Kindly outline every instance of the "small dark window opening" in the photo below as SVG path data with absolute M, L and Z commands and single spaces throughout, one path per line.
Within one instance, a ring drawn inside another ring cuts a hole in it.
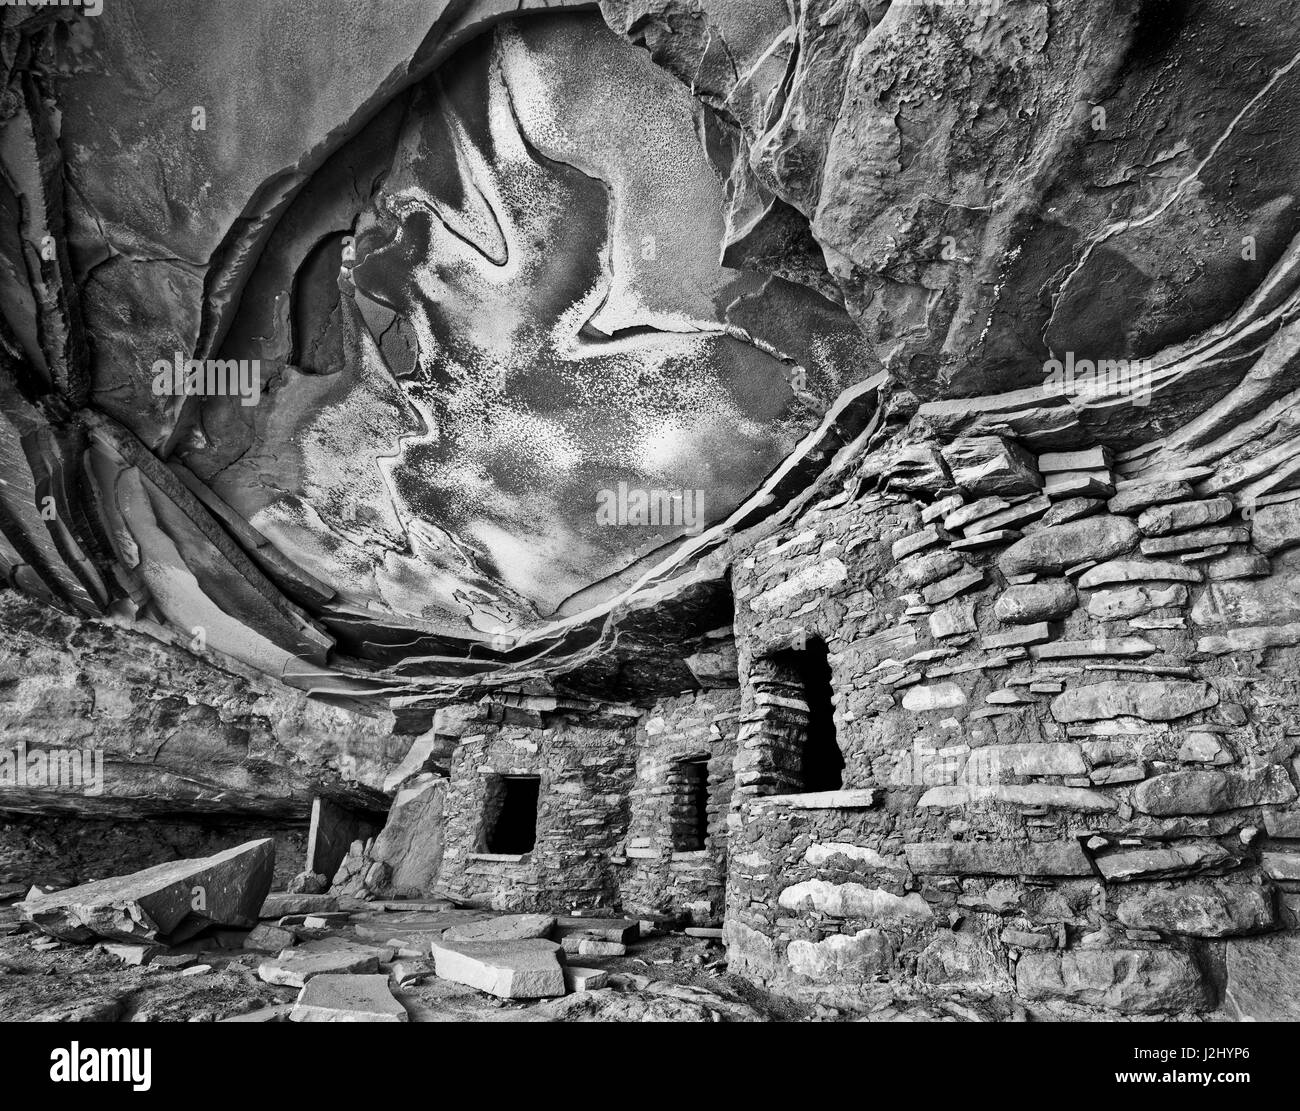
M 709 800 L 708 787 L 708 757 L 698 757 L 675 761 L 670 774 L 670 785 L 673 789 L 671 819 L 672 846 L 675 852 L 693 852 L 705 849 L 707 841 Z
M 808 707 L 808 720 L 799 759 L 799 792 L 807 793 L 842 789 L 844 759 L 836 739 L 832 698 L 832 677 L 826 645 L 818 640 L 809 640 L 805 649 L 785 651 L 779 654 L 778 662 L 795 680 Z
M 491 854 L 520 855 L 531 852 L 535 845 L 537 811 L 540 783 L 539 776 L 502 776 L 494 776 L 489 782 L 484 804 L 482 834 L 482 850 Z

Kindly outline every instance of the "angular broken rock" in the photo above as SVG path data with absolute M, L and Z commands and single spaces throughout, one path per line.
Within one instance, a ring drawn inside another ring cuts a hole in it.
M 408 1022 L 409 1018 L 405 1010 L 392 994 L 385 975 L 347 975 L 325 974 L 314 977 L 303 988 L 288 1018 L 295 1022 Z
M 284 949 L 292 947 L 297 943 L 297 935 L 288 929 L 263 922 L 254 928 L 243 941 L 243 948 L 278 953 Z
M 498 917 L 451 927 L 442 934 L 443 940 L 450 942 L 512 941 L 547 937 L 556 925 L 556 917 L 540 914 L 518 914 Z
M 1223 520 L 1233 512 L 1234 506 L 1232 501 L 1224 496 L 1198 501 L 1191 501 L 1145 509 L 1138 518 L 1138 527 L 1145 536 L 1160 536 L 1179 531 L 1216 523 Z
M 1130 551 L 1141 539 L 1137 527 L 1129 518 L 1106 515 L 1092 517 L 1043 529 L 1029 535 L 1007 548 L 998 559 L 998 566 L 1005 576 L 1028 572 L 1061 573 L 1068 568 L 1093 560 L 1108 560 Z
M 1063 723 L 1103 720 L 1119 717 L 1138 717 L 1148 721 L 1169 721 L 1188 716 L 1216 705 L 1219 699 L 1218 693 L 1205 682 L 1134 682 L 1108 681 L 1069 689 L 1053 700 L 1051 707 L 1053 718 Z
M 1193 493 L 1191 486 L 1183 480 L 1159 480 L 1152 482 L 1139 484 L 1119 490 L 1108 502 L 1110 512 L 1120 514 L 1133 514 L 1153 506 L 1160 506 L 1190 498 Z
M 335 895 L 298 893 L 272 893 L 266 895 L 260 909 L 258 917 L 262 919 L 278 919 L 285 916 L 335 912 L 339 910 L 338 899 Z
M 1017 444 L 1000 436 L 990 435 L 959 439 L 941 450 L 955 484 L 972 493 L 1007 495 L 1035 492 L 1042 487 L 1043 482 L 1032 456 Z
M 625 945 L 635 942 L 640 934 L 640 926 L 637 920 L 622 918 L 559 917 L 553 935 L 557 940 L 566 937 L 575 936 L 614 942 Z
M 1214 841 L 1191 845 L 1115 852 L 1096 858 L 1095 862 L 1099 872 L 1107 881 L 1118 882 L 1175 878 L 1231 868 L 1240 862 L 1240 858 L 1231 853 Z
M 20 905 L 23 918 L 47 934 L 68 941 L 86 941 L 96 937 L 132 941 L 165 939 L 185 923 L 187 934 L 207 923 L 241 927 L 253 927 L 272 880 L 275 854 L 274 843 L 270 838 L 248 842 L 209 857 L 165 863 L 127 876 L 97 881 L 30 899 Z
M 1252 522 L 1252 539 L 1255 546 L 1267 556 L 1300 543 L 1300 499 L 1264 506 L 1255 511 Z
M 276 985 L 302 987 L 318 975 L 329 974 L 377 973 L 380 956 L 388 957 L 392 952 L 335 939 L 307 943 L 282 953 L 276 958 L 262 961 L 257 973 L 263 981 Z
M 1224 995 L 1224 1009 L 1237 1021 L 1300 1021 L 1300 934 L 1288 932 L 1264 937 L 1229 941 L 1225 946 L 1226 981 Z
M 467 985 L 501 998 L 528 999 L 565 995 L 565 985 L 562 966 L 559 958 L 560 944 L 539 938 L 514 941 L 486 942 L 455 942 L 435 941 L 432 946 L 436 972 L 440 978 Z
M 606 987 L 609 981 L 610 975 L 609 971 L 573 966 L 566 966 L 563 971 L 566 988 L 571 992 L 593 991 Z

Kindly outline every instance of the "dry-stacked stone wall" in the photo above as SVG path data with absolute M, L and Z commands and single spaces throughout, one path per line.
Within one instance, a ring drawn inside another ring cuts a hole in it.
M 851 1005 L 873 978 L 908 979 L 922 991 L 1001 993 L 1027 1007 L 1056 1011 L 1081 1006 L 1135 1014 L 1206 1012 L 1240 1003 L 1252 969 L 1284 952 L 1300 957 L 1294 929 L 1300 904 L 1300 832 L 1296 751 L 1300 728 L 1300 500 L 1246 496 L 1206 469 L 1125 479 L 1104 448 L 1040 455 L 1000 436 L 980 436 L 942 448 L 916 444 L 900 457 L 884 493 L 832 497 L 737 561 L 733 573 L 742 698 L 729 852 L 727 929 L 732 968 L 791 993 L 810 992 Z M 839 790 L 802 793 L 788 755 L 812 713 L 807 694 L 773 683 L 773 663 L 820 641 L 828 647 L 836 738 L 845 762 Z
M 558 910 L 613 906 L 617 900 L 619 872 L 615 862 L 628 829 L 628 788 L 635 774 L 634 711 L 627 711 L 623 723 L 563 712 L 511 707 L 485 701 L 471 714 L 461 716 L 445 803 L 445 844 L 438 884 L 446 893 L 504 910 Z M 529 852 L 490 852 L 484 841 L 484 823 L 493 809 L 493 785 L 500 777 L 537 776 L 535 839 Z
M 715 925 L 722 920 L 725 897 L 727 820 L 730 807 L 740 695 L 737 689 L 714 689 L 659 701 L 639 724 L 636 734 L 637 757 L 636 782 L 630 793 L 630 824 L 622 857 L 621 901 L 624 911 L 650 917 L 686 916 L 697 925 Z M 704 791 L 695 786 L 693 775 L 705 776 Z M 701 793 L 706 798 L 703 814 L 696 810 Z M 688 773 L 686 766 L 698 762 L 701 767 Z

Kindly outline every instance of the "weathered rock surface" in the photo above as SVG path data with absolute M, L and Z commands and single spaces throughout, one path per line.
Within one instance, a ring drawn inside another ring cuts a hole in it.
M 998 565 L 1003 574 L 1010 575 L 1032 572 L 1059 574 L 1067 569 L 1092 560 L 1099 561 L 1112 559 L 1134 548 L 1141 537 L 1136 526 L 1128 517 L 1098 516 L 1043 529 L 1014 543 L 999 556 Z
M 798 911 L 806 908 L 832 917 L 887 921 L 913 919 L 930 919 L 933 915 L 931 909 L 922 897 L 915 893 L 899 896 L 878 888 L 872 888 L 856 883 L 835 884 L 820 880 L 810 880 L 788 887 L 780 893 L 779 904 L 786 909 Z
M 1190 954 L 1169 949 L 1079 949 L 1060 954 L 1037 951 L 1023 952 L 1016 969 L 1016 989 L 1029 1000 L 1063 1000 L 1135 1014 L 1204 1009 L 1208 1002 L 1199 970 Z
M 503 942 L 548 937 L 556 925 L 556 917 L 539 914 L 524 914 L 520 915 L 507 915 L 449 928 L 441 935 L 444 942 Z
M 1231 940 L 1225 945 L 1226 982 L 1224 992 L 1224 1010 L 1237 1021 L 1264 1021 L 1293 1022 L 1300 1019 L 1300 936 L 1292 932 L 1265 937 Z
M 867 979 L 887 969 L 892 961 L 893 951 L 887 936 L 881 930 L 866 928 L 852 935 L 836 934 L 815 943 L 798 938 L 789 944 L 786 955 L 792 969 L 796 974 L 818 981 L 847 978 L 856 979 Z
M 995 615 L 1002 621 L 1015 624 L 1026 624 L 1057 619 L 1072 611 L 1077 603 L 1077 593 L 1073 584 L 1066 580 L 1060 579 L 1008 587 L 999 597 L 995 605 Z
M 565 995 L 565 985 L 562 966 L 557 956 L 561 946 L 553 942 L 535 938 L 526 940 L 487 942 L 434 942 L 432 949 L 437 976 L 464 984 L 505 999 L 529 999 Z
M 248 843 L 208 858 L 167 863 L 128 876 L 99 881 L 28 899 L 22 906 L 23 917 L 45 933 L 68 941 L 85 941 L 97 937 L 126 940 L 156 940 L 200 924 L 253 927 L 274 873 L 274 843 L 268 839 Z
M 1104 720 L 1124 716 L 1138 717 L 1149 721 L 1162 722 L 1183 718 L 1218 704 L 1218 695 L 1208 684 L 1184 682 L 1131 682 L 1107 681 L 1085 686 L 1073 687 L 1053 699 L 1052 713 L 1056 720 L 1065 723 Z
M 1173 934 L 1201 937 L 1218 937 L 1259 932 L 1273 925 L 1274 918 L 1270 898 L 1261 888 L 1242 884 L 1184 884 L 1175 888 L 1151 890 L 1125 895 L 1118 903 L 1116 914 L 1121 924 L 1134 929 L 1150 929 Z
M 1133 804 L 1144 813 L 1160 816 L 1195 814 L 1212 814 L 1243 807 L 1290 802 L 1298 796 L 1283 766 L 1272 764 L 1261 768 L 1231 769 L 1220 771 L 1183 770 L 1156 776 L 1140 784 L 1134 791 Z
M 290 1022 L 409 1022 L 408 1014 L 390 992 L 387 975 L 347 975 L 323 974 L 312 978 L 303 988 L 289 1015 Z
M 327 974 L 335 975 L 376 973 L 381 956 L 387 959 L 392 951 L 332 938 L 322 940 L 308 942 L 283 952 L 276 958 L 262 961 L 258 969 L 258 976 L 267 983 L 284 986 L 301 987 L 317 976 Z

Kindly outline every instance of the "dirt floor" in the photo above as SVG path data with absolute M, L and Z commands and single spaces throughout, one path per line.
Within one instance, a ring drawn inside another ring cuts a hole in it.
M 27 929 L 12 902 L 0 907 L 0 1020 L 62 1022 L 285 1021 L 300 989 L 263 982 L 257 971 L 274 954 L 244 948 L 245 931 L 226 930 L 176 946 L 161 955 L 166 964 L 131 965 L 101 944 L 64 944 Z M 392 989 L 413 1022 L 576 1021 L 672 1021 L 979 1020 L 984 1016 L 966 1007 L 896 997 L 888 984 L 870 985 L 868 994 L 875 993 L 868 1011 L 849 1015 L 827 1007 L 790 1001 L 770 994 L 727 971 L 721 942 L 664 931 L 630 944 L 626 956 L 572 958 L 569 963 L 611 972 L 609 987 L 544 1001 L 506 1001 L 429 974 Z M 301 943 L 329 937 L 373 946 L 382 940 L 401 944 L 394 956 L 406 970 L 426 956 L 429 928 L 442 924 L 447 914 L 427 905 L 359 904 L 346 920 L 326 929 L 293 928 Z

